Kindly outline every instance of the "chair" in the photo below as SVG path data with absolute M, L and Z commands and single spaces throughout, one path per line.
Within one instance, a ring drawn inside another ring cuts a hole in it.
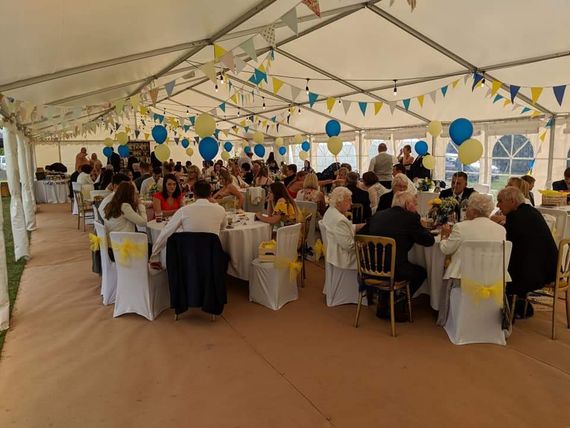
M 512 243 L 508 241 L 464 241 L 461 245 L 461 287 L 451 288 L 448 318 L 444 327 L 451 342 L 457 345 L 477 343 L 492 343 L 506 346 L 506 335 L 502 326 L 503 308 L 505 300 L 505 289 L 507 277 L 507 269 L 510 258 Z
M 352 216 L 351 219 L 354 224 L 358 224 L 363 222 L 363 205 L 359 203 L 353 203 L 351 208 L 351 212 Z
M 246 190 L 244 211 L 251 212 L 257 212 L 265 210 L 265 203 L 266 193 L 264 188 L 260 187 L 251 187 Z
M 110 237 L 116 261 L 117 277 L 117 286 L 115 304 L 113 316 L 117 317 L 126 313 L 135 313 L 152 321 L 164 310 L 168 308 L 170 298 L 166 271 L 150 270 L 148 266 L 148 249 L 147 238 L 145 234 L 130 232 L 111 232 Z M 128 253 L 126 258 L 121 257 L 121 246 Z
M 313 248 L 316 239 L 315 234 L 316 236 L 317 212 L 318 210 L 317 203 L 309 201 L 295 201 L 298 207 L 303 213 L 305 215 L 311 213 L 312 216 L 309 228 L 309 232 L 307 238 L 307 244 L 309 248 Z
M 556 306 L 560 297 L 560 293 L 565 293 L 566 309 L 567 327 L 570 328 L 570 286 L 569 282 L 570 274 L 570 238 L 560 240 L 559 247 L 557 269 L 557 275 L 555 281 L 547 285 L 542 290 L 537 290 L 528 294 L 525 303 L 524 313 L 526 314 L 528 302 L 531 302 L 539 305 L 550 306 L 550 305 L 535 299 L 539 297 L 553 298 L 552 307 L 552 325 L 551 336 L 552 340 L 556 340 Z
M 325 256 L 325 281 L 323 291 L 326 297 L 326 304 L 330 307 L 347 304 L 357 304 L 359 300 L 358 277 L 356 269 L 345 269 L 337 267 L 326 261 L 326 253 Z M 326 249 L 328 246 L 328 240 L 326 232 L 326 226 L 322 220 L 318 222 L 323 242 Z M 367 306 L 367 299 L 365 298 L 362 303 Z
M 74 198 L 78 211 L 77 210 L 78 220 L 78 230 L 80 229 L 81 219 L 83 217 L 83 231 L 86 232 L 86 223 L 87 217 L 94 221 L 95 219 L 92 205 L 84 201 L 84 199 L 81 185 L 73 182 L 73 190 Z
M 363 298 L 369 288 L 381 291 L 385 291 L 389 292 L 390 298 L 390 308 L 391 330 L 392 336 L 396 337 L 395 320 L 395 292 L 402 289 L 406 289 L 409 315 L 409 321 L 412 322 L 412 314 L 411 295 L 408 281 L 395 281 L 396 242 L 393 238 L 362 235 L 357 235 L 355 238 L 359 283 L 361 287 L 354 326 L 358 327 L 359 317 Z
M 230 195 L 222 198 L 218 201 L 219 205 L 220 205 L 227 211 L 231 209 L 235 209 L 237 204 L 237 197 L 233 196 Z
M 491 189 L 489 184 L 480 184 L 478 183 L 473 185 L 474 190 L 478 192 L 479 193 L 485 194 L 489 194 Z
M 107 237 L 105 226 L 99 222 L 95 222 L 94 225 L 97 236 L 100 239 L 99 244 L 101 260 L 101 272 L 102 276 L 101 287 L 101 294 L 103 298 L 103 305 L 115 304 L 117 284 L 117 271 L 116 264 L 109 257 Z
M 309 232 L 313 216 L 312 213 L 308 213 L 308 214 L 304 216 L 304 220 L 302 224 L 303 225 L 302 230 L 302 240 L 301 245 L 299 251 L 299 255 L 301 259 L 302 266 L 300 278 L 300 283 L 302 288 L 304 288 L 304 281 L 306 277 L 305 260 L 307 256 L 308 252 L 307 239 Z
M 297 261 L 297 250 L 302 224 L 298 223 L 296 224 L 282 227 L 277 230 L 277 235 L 276 254 L 274 262 L 262 262 L 258 259 L 253 260 L 250 272 L 249 296 L 249 300 L 260 304 L 274 310 L 278 310 L 287 303 L 298 298 L 298 291 L 296 282 L 296 278 L 300 270 L 300 262 Z

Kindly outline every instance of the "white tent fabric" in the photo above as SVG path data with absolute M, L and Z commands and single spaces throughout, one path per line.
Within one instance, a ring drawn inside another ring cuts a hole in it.
M 7 264 L 6 259 L 6 251 L 4 245 L 0 245 L 0 332 L 9 328 L 9 313 L 10 309 L 8 289 Z M 4 219 L 3 215 L 2 198 L 0 198 L 0 224 L 3 224 Z M 0 242 L 5 243 L 3 228 L 0 226 Z
M 28 165 L 27 147 L 26 138 L 19 130 L 16 135 L 17 139 L 18 157 L 18 167 L 20 174 L 23 208 L 25 216 L 26 228 L 28 231 L 32 231 L 36 229 L 35 200 L 32 175 L 30 173 L 30 169 Z

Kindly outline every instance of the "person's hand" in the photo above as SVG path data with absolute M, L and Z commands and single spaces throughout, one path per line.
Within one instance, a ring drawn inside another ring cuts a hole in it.
M 366 224 L 367 223 L 359 223 L 361 224 L 356 224 L 355 227 L 355 231 L 357 232 L 361 230 Z
M 162 265 L 160 261 L 149 261 L 149 265 L 151 269 L 156 270 L 161 270 L 163 269 Z
M 450 235 L 452 231 L 452 226 L 448 224 L 444 224 L 441 228 L 441 239 L 447 239 Z
M 504 225 L 506 221 L 506 216 L 505 216 L 501 214 L 496 214 L 490 217 L 490 219 L 496 223 Z

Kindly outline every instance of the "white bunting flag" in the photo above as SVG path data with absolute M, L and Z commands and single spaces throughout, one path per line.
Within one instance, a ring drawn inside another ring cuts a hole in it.
M 348 113 L 352 104 L 352 102 L 348 100 L 342 100 L 342 103 L 345 114 L 349 114 Z
M 293 8 L 281 17 L 282 22 L 286 24 L 297 36 L 298 34 L 298 22 L 297 18 L 296 7 L 293 7 Z
M 257 57 L 256 50 L 254 45 L 253 38 L 250 38 L 245 41 L 238 46 L 249 56 L 249 57 L 255 61 L 257 61 Z
M 234 56 L 235 61 L 235 65 L 236 71 L 237 74 L 241 73 L 244 69 L 246 65 L 245 61 L 240 58 L 241 57 L 236 56 L 235 58 Z
M 430 98 L 434 104 L 436 103 L 437 91 L 433 91 L 429 93 Z
M 290 86 L 291 90 L 291 100 L 294 101 L 295 101 L 301 91 L 301 89 L 294 86 Z
M 261 35 L 267 42 L 270 46 L 275 47 L 275 28 L 274 24 L 271 24 L 267 26 L 260 32 Z
M 396 102 L 390 102 L 388 103 L 389 105 L 391 114 L 393 115 L 394 111 L 396 108 Z
M 230 51 L 228 51 L 221 59 L 222 62 L 228 69 L 233 70 L 235 69 L 235 65 L 234 56 L 232 52 Z
M 216 83 L 216 71 L 214 63 L 214 61 L 210 61 L 210 62 L 204 64 L 198 67 L 213 83 Z

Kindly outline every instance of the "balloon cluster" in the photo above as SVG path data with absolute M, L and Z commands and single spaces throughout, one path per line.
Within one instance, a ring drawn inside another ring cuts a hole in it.
M 158 145 L 154 150 L 156 158 L 162 162 L 164 162 L 168 160 L 170 156 L 170 150 L 167 144 L 163 144 L 167 139 L 168 133 L 165 127 L 161 125 L 155 125 L 152 130 L 152 136 L 155 141 Z
M 473 132 L 473 124 L 467 119 L 463 118 L 459 118 L 450 123 L 449 134 L 451 139 L 458 147 L 459 160 L 465 165 L 477 162 L 481 157 L 483 153 L 483 146 L 479 140 L 472 138 Z
M 195 127 L 196 132 L 200 138 L 200 141 L 198 146 L 199 152 L 203 159 L 209 161 L 215 158 L 218 152 L 219 148 L 217 140 L 212 136 L 216 131 L 216 124 L 214 119 L 208 113 L 203 113 L 196 118 Z
M 254 134 L 253 139 L 256 144 L 254 146 L 254 152 L 258 157 L 263 158 L 265 154 L 265 148 L 263 144 L 264 138 L 263 132 L 257 131 Z
M 333 119 L 328 121 L 325 127 L 326 134 L 329 138 L 327 142 L 327 147 L 330 152 L 335 156 L 339 154 L 343 147 L 343 143 L 339 135 L 341 131 L 341 127 L 338 121 Z

